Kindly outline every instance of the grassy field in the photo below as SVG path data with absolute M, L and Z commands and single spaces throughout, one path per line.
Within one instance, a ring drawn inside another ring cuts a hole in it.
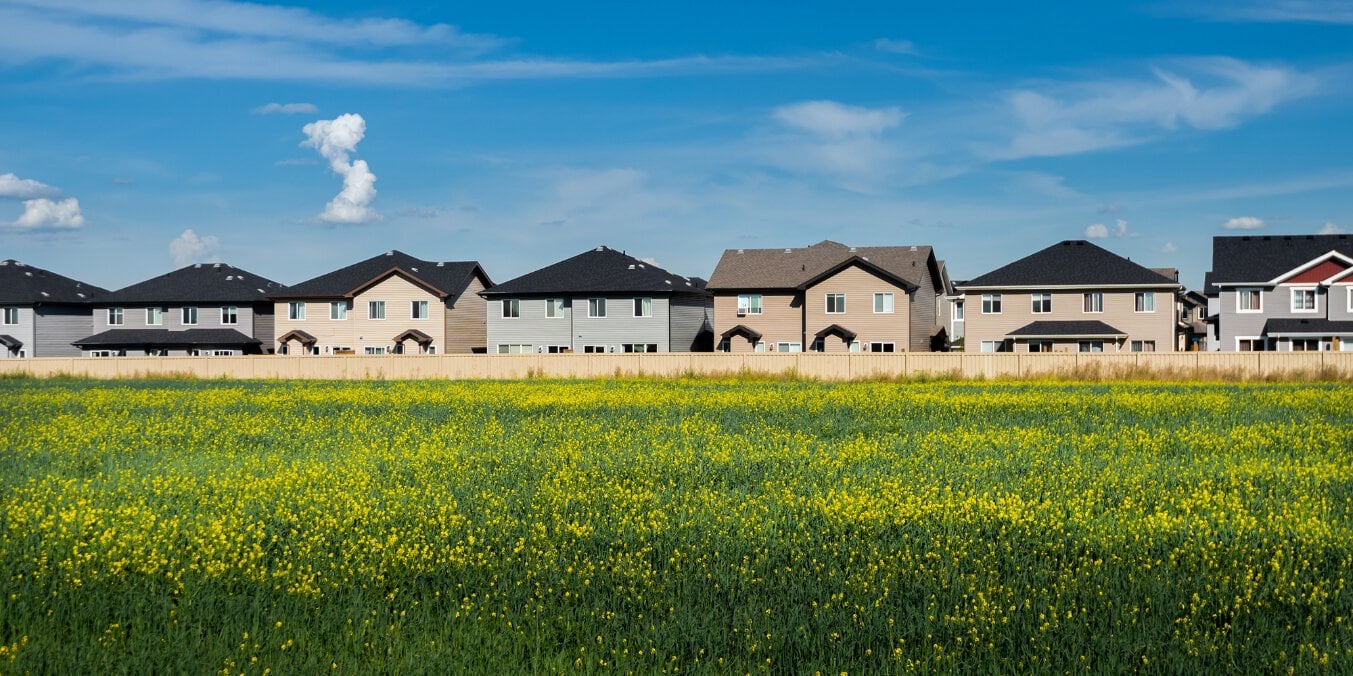
M 1353 656 L 1353 398 L 1347 385 L 982 383 L 850 384 L 711 381 L 479 382 L 103 382 L 12 379 L 0 387 L 0 673 L 573 671 L 989 671 L 1310 672 L 1347 670 Z

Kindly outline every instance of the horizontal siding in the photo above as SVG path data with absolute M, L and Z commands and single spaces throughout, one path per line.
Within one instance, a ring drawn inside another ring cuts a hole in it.
M 0 334 L 9 336 L 23 343 L 18 351 L 13 352 L 0 344 L 0 359 L 20 357 L 20 350 L 23 356 L 28 357 L 36 356 L 35 351 L 35 311 L 33 307 L 17 306 L 1 306 L 2 307 L 18 309 L 18 323 L 11 325 L 0 324 Z
M 670 306 L 671 325 L 670 351 L 675 352 L 709 351 L 713 348 L 712 325 L 712 300 L 706 297 L 680 296 L 672 299 Z M 702 331 L 711 333 L 702 337 Z
M 811 343 L 818 331 L 835 324 L 854 332 L 865 350 L 870 342 L 892 342 L 895 351 L 914 350 L 911 331 L 911 299 L 904 289 L 859 267 L 851 266 L 807 289 L 805 293 L 806 339 Z M 874 293 L 884 292 L 893 294 L 894 309 L 893 313 L 874 313 Z M 842 293 L 846 295 L 845 314 L 827 314 L 826 299 L 830 293 Z M 825 351 L 845 351 L 849 348 L 835 335 L 825 340 Z M 920 310 L 928 322 L 933 322 L 933 303 Z
M 388 278 L 366 290 L 353 299 L 346 320 L 333 320 L 329 319 L 329 300 L 306 301 L 306 318 L 302 320 L 289 320 L 287 301 L 274 304 L 274 345 L 277 338 L 293 330 L 305 331 L 316 338 L 321 354 L 328 354 L 335 346 L 348 346 L 361 355 L 366 347 L 392 348 L 396 336 L 409 329 L 416 329 L 432 337 L 434 346 L 441 352 L 445 347 L 446 306 L 440 298 L 396 275 Z M 368 302 L 382 300 L 386 302 L 386 318 L 382 320 L 368 319 Z M 429 318 L 412 320 L 412 304 L 414 300 L 428 300 Z M 300 347 L 293 343 L 292 349 Z
M 77 356 L 81 354 L 79 349 L 70 343 L 90 336 L 91 309 L 87 307 L 44 306 L 35 310 L 35 348 L 29 356 L 46 357 Z
M 622 345 L 632 343 L 655 344 L 659 352 L 667 352 L 671 350 L 669 342 L 669 297 L 652 297 L 652 317 L 633 317 L 634 296 L 605 296 L 607 308 L 606 317 L 588 317 L 588 296 L 573 297 L 573 350 L 581 353 L 587 345 L 605 345 L 609 351 L 623 352 Z
M 467 287 L 445 312 L 445 326 L 446 344 L 444 351 L 448 354 L 466 354 L 486 351 L 487 341 L 487 301 L 477 294 L 485 288 L 476 275 Z
M 1120 346 L 1106 346 L 1106 351 L 1128 350 L 1132 340 L 1155 341 L 1157 351 L 1173 351 L 1175 343 L 1175 296 L 1167 291 L 1155 290 L 1155 312 L 1139 313 L 1135 311 L 1135 290 L 1122 291 L 1104 291 L 1104 311 L 1100 313 L 1083 313 L 1083 291 L 1052 291 L 1052 312 L 1036 314 L 1032 311 L 1032 291 L 1002 292 L 1002 312 L 998 314 L 982 314 L 982 293 L 972 291 L 965 296 L 965 352 L 979 352 L 982 341 L 1000 341 L 1009 333 L 1036 321 L 1100 321 L 1128 335 Z
M 752 290 L 746 293 L 761 293 L 763 312 L 758 315 L 737 316 L 738 292 L 718 292 L 714 298 L 714 339 L 717 347 L 723 333 L 736 325 L 743 325 L 761 333 L 769 351 L 779 342 L 800 343 L 804 342 L 802 299 L 801 294 L 790 292 L 771 293 Z M 755 347 L 739 336 L 731 339 L 730 346 L 732 352 L 752 352 Z
M 197 324 L 191 325 L 183 323 L 183 305 L 171 305 L 159 306 L 164 309 L 162 325 L 151 325 L 147 323 L 147 306 L 113 306 L 123 308 L 122 325 L 113 325 L 108 323 L 108 314 L 109 306 L 101 306 L 93 310 L 91 330 L 86 336 L 114 329 L 142 329 L 149 328 L 176 331 L 192 329 L 211 329 L 224 328 L 237 330 L 244 334 L 257 337 L 266 343 L 271 339 L 271 335 L 258 335 L 254 325 L 254 308 L 249 305 L 237 305 L 236 324 L 223 324 L 221 314 L 222 304 L 205 304 L 193 306 L 197 308 Z
M 519 317 L 506 318 L 502 317 L 502 304 L 507 299 L 495 298 L 486 302 L 488 336 L 487 351 L 496 353 L 498 345 L 530 345 L 532 350 L 545 346 L 560 345 L 573 347 L 572 318 L 575 307 L 565 307 L 561 317 L 546 317 L 547 298 L 518 298 Z M 586 314 L 585 300 L 581 311 Z
M 1230 288 L 1221 289 L 1216 307 L 1220 315 L 1217 348 L 1223 351 L 1233 351 L 1237 349 L 1237 339 L 1262 337 L 1266 322 L 1271 319 L 1288 318 L 1329 319 L 1335 321 L 1353 321 L 1353 313 L 1349 312 L 1349 294 L 1353 294 L 1353 285 L 1331 285 L 1324 294 L 1317 292 L 1315 312 L 1298 312 L 1292 310 L 1292 286 L 1282 285 L 1262 293 L 1261 312 L 1241 312 L 1238 308 L 1239 289 Z M 1314 285 L 1295 285 L 1299 288 L 1309 288 Z

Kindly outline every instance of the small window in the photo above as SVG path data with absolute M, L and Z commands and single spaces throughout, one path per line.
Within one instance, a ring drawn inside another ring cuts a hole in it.
M 994 353 L 999 351 L 999 348 L 1002 341 L 991 341 L 985 340 L 980 342 L 980 352 L 985 353 Z
M 1311 312 L 1316 311 L 1316 290 L 1313 288 L 1296 288 L 1291 290 L 1291 308 L 1293 312 Z
M 5 307 L 3 310 L 3 324 L 8 325 L 17 325 L 19 322 L 19 308 L 15 307 Z
M 1239 289 L 1237 292 L 1237 312 L 1262 312 L 1262 293 L 1260 289 Z
M 546 352 L 550 354 L 563 354 L 571 352 L 571 348 L 566 345 L 550 345 L 546 347 Z
M 387 354 L 387 348 L 383 346 L 366 346 L 364 349 L 364 354 L 369 355 L 383 355 Z
M 777 351 L 783 353 L 795 353 L 802 352 L 802 344 L 797 342 L 781 342 L 777 344 Z
M 1131 352 L 1156 352 L 1156 342 L 1149 340 L 1132 340 L 1130 346 Z
M 368 301 L 368 318 L 372 320 L 384 320 L 386 317 L 386 308 L 385 301 Z
M 606 298 L 590 298 L 588 301 L 588 317 L 595 318 L 604 318 L 606 315 Z
M 955 321 L 964 321 L 964 301 L 960 299 L 954 301 L 952 305 L 952 316 Z
M 1052 293 L 1031 293 L 1032 305 L 1032 312 L 1036 314 L 1050 313 L 1052 310 Z
M 234 351 L 232 350 L 212 350 L 212 356 L 234 356 Z
M 876 292 L 874 295 L 874 313 L 885 313 L 889 314 L 894 312 L 894 294 L 890 292 Z
M 528 344 L 499 344 L 497 350 L 499 354 L 518 354 L 531 353 L 534 351 L 532 345 Z
M 626 353 L 648 353 L 657 352 L 657 344 L 626 344 L 623 346 Z
M 740 294 L 738 297 L 738 307 L 737 312 L 738 316 L 753 315 L 758 315 L 762 313 L 762 294 Z
M 221 318 L 221 325 L 234 325 L 238 324 L 238 310 L 237 306 L 224 306 L 220 308 Z
M 651 297 L 639 297 L 634 299 L 634 317 L 651 317 L 653 300 Z
M 117 307 L 107 308 L 107 325 L 122 325 L 124 312 L 123 308 Z
M 1100 353 L 1104 352 L 1104 345 L 1103 341 L 1079 341 L 1078 346 L 1079 352 L 1086 353 Z
M 306 304 L 302 301 L 292 301 L 288 303 L 288 319 L 293 320 L 304 320 L 306 317 Z
M 546 318 L 560 318 L 564 317 L 564 310 L 567 306 L 566 299 L 560 298 L 552 298 L 546 300 Z
M 347 301 L 333 301 L 329 303 L 330 315 L 330 320 L 346 320 L 348 309 L 348 305 Z
M 584 348 L 584 354 L 592 354 L 607 353 L 607 348 L 603 345 L 585 345 Z
M 1295 338 L 1291 340 L 1291 351 L 1297 352 L 1316 351 L 1321 351 L 1321 341 L 1317 338 Z
M 826 303 L 825 312 L 828 314 L 842 314 L 846 312 L 846 295 L 843 293 L 826 293 Z
M 1139 292 L 1135 294 L 1135 312 L 1155 312 L 1155 292 Z
M 1088 313 L 1103 313 L 1104 297 L 1102 292 L 1083 293 L 1083 312 Z
M 1046 340 L 1031 340 L 1028 344 L 1028 351 L 1031 353 L 1051 353 L 1053 350 L 1054 341 Z
M 1237 338 L 1237 351 L 1244 352 L 1250 352 L 1265 351 L 1267 346 L 1264 338 Z
M 520 299 L 504 299 L 502 302 L 502 318 L 520 318 Z
M 424 320 L 429 318 L 429 305 L 427 300 L 416 300 L 411 302 L 411 318 L 415 320 Z
M 425 354 L 432 355 L 437 354 L 437 347 L 433 345 L 428 345 L 425 349 Z
M 148 307 L 145 311 L 146 315 L 145 317 L 146 325 L 151 326 L 156 326 L 163 325 L 163 317 L 164 309 L 160 307 Z
M 982 314 L 1002 314 L 1002 294 L 998 293 L 984 293 L 982 296 Z
M 891 353 L 895 352 L 895 343 L 891 342 L 869 342 L 869 351 L 872 353 Z

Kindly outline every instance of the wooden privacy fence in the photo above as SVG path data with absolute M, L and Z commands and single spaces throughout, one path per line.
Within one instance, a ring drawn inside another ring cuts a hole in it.
M 1178 353 L 1088 354 L 1073 353 L 1029 354 L 908 353 L 886 354 L 534 354 L 512 355 L 142 357 L 0 359 L 0 374 L 25 374 L 38 377 L 71 376 L 94 378 L 123 378 L 177 376 L 244 379 L 466 379 L 601 378 L 620 376 L 676 377 L 691 375 L 787 375 L 824 380 L 855 380 L 939 376 L 965 378 L 1090 377 L 1145 377 L 1249 379 L 1298 378 L 1353 378 L 1353 352 L 1255 353 Z

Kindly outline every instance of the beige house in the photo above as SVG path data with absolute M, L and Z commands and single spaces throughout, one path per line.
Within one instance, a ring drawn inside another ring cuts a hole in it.
M 295 355 L 357 354 L 362 355 L 463 353 L 484 352 L 487 344 L 486 303 L 478 294 L 493 285 L 477 262 L 437 262 L 417 259 L 398 251 L 391 251 L 301 283 L 269 296 L 275 304 L 275 341 L 279 353 Z
M 942 275 L 931 247 L 851 247 L 828 240 L 805 248 L 769 249 L 726 249 L 706 288 L 714 294 L 714 332 L 717 350 L 731 352 L 797 352 L 806 350 L 828 352 L 889 352 L 943 350 L 946 340 L 941 314 L 947 312 Z
M 965 352 L 1065 352 L 1174 351 L 1176 342 L 1177 298 L 1184 288 L 1176 281 L 1086 241 L 1064 241 L 956 286 L 965 303 Z

